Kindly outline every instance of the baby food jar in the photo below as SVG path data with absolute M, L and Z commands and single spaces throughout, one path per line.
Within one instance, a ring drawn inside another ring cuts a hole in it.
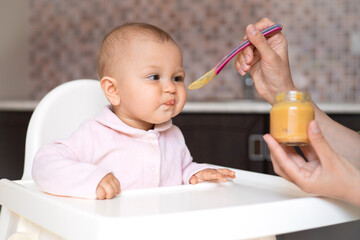
M 308 125 L 310 121 L 314 119 L 314 110 L 310 102 L 311 98 L 309 93 L 305 92 L 295 91 L 290 91 L 277 94 L 275 98 L 275 103 L 271 109 L 270 114 L 270 134 L 280 143 L 284 145 L 292 146 L 296 146 L 307 145 L 309 142 L 307 132 Z

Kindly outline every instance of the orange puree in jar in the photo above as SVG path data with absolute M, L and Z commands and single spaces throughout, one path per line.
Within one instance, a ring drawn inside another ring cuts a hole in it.
M 310 121 L 314 119 L 314 110 L 310 102 L 310 94 L 305 92 L 293 91 L 288 92 L 280 93 L 276 95 L 275 99 L 275 103 L 272 108 L 270 112 L 270 134 L 280 143 L 284 145 L 292 146 L 296 146 L 307 145 L 309 142 L 307 132 L 307 128 Z

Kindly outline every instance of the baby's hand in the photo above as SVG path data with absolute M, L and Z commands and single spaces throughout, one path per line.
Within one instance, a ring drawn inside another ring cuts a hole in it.
M 110 199 L 114 197 L 115 195 L 120 193 L 120 184 L 117 178 L 111 173 L 109 173 L 101 180 L 97 187 L 96 192 L 97 198 L 101 200 L 105 199 Z
M 219 180 L 223 182 L 226 182 L 228 177 L 229 178 L 234 179 L 235 177 L 235 172 L 228 169 L 205 169 L 196 173 L 189 179 L 189 183 L 191 184 L 195 184 L 200 183 L 205 181 L 214 180 Z

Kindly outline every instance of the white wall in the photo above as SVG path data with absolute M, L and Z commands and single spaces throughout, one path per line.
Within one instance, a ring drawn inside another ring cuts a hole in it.
M 29 18 L 29 0 L 0 0 L 0 100 L 9 99 L 29 99 L 32 88 L 29 79 L 29 45 L 28 40 Z

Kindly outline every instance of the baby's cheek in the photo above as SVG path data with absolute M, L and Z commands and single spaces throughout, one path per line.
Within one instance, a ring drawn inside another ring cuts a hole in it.
M 177 100 L 181 109 L 182 110 L 186 102 L 187 96 L 186 91 L 187 90 L 183 89 L 182 94 L 181 92 L 178 96 L 178 100 Z

